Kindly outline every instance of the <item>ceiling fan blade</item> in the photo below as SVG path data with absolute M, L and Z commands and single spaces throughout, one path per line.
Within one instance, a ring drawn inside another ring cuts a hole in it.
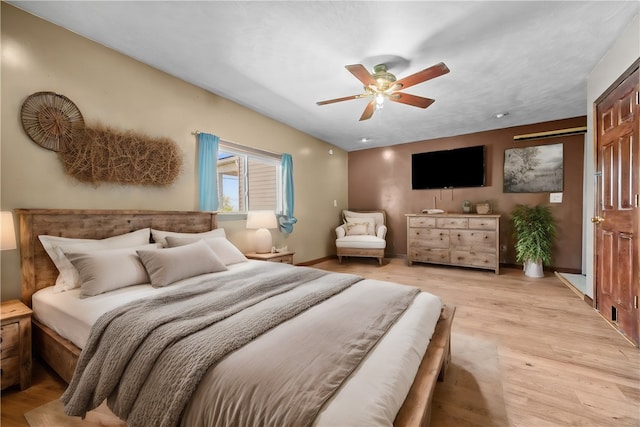
M 394 92 L 389 96 L 389 100 L 405 104 L 422 108 L 426 108 L 436 101 L 434 99 L 422 97 L 405 93 L 399 92 Z
M 359 80 L 363 83 L 366 88 L 370 85 L 377 85 L 376 81 L 363 65 L 359 64 L 355 64 L 353 65 L 346 65 L 345 68 L 349 71 Z
M 339 102 L 356 99 L 366 96 L 367 95 L 360 94 L 356 95 L 339 98 L 322 101 L 317 102 L 317 105 L 324 105 Z
M 440 62 L 440 63 L 408 76 L 398 80 L 393 84 L 394 90 L 405 89 L 412 86 L 440 76 L 449 72 L 450 71 L 444 63 Z
M 368 103 L 362 115 L 359 120 L 360 121 L 367 120 L 371 118 L 375 110 L 375 107 L 376 101 L 374 98 L 372 101 Z

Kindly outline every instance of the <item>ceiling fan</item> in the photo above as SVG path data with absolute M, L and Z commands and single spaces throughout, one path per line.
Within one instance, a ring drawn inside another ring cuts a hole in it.
M 349 100 L 363 98 L 371 98 L 359 120 L 363 121 L 371 118 L 376 109 L 382 108 L 385 99 L 392 101 L 422 108 L 426 108 L 436 100 L 405 93 L 399 91 L 450 72 L 445 63 L 440 63 L 398 80 L 392 73 L 388 72 L 386 64 L 379 64 L 374 66 L 372 75 L 362 64 L 346 65 L 345 68 L 364 84 L 364 93 L 340 98 L 317 102 L 317 105 L 324 105 Z

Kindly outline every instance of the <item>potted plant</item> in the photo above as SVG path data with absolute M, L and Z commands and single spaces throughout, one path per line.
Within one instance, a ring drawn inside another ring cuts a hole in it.
M 543 265 L 549 265 L 551 260 L 552 245 L 555 234 L 555 224 L 549 207 L 539 205 L 531 207 L 526 205 L 519 204 L 512 210 L 512 220 L 514 227 L 516 258 L 516 262 L 522 262 L 525 275 L 529 277 L 544 277 L 543 269 Z

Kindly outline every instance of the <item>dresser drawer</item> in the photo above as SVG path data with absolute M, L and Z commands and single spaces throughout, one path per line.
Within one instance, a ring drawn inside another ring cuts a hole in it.
M 5 358 L 3 357 L 0 361 L 0 376 L 1 388 L 4 389 L 10 386 L 20 382 L 20 370 L 19 368 L 20 358 L 17 354 L 16 356 Z
M 409 230 L 408 243 L 410 248 L 417 247 L 444 248 L 449 248 L 449 231 L 440 229 L 428 228 L 412 228 Z
M 438 228 L 455 229 L 464 229 L 468 228 L 468 218 L 448 218 L 436 218 L 436 225 Z
M 493 268 L 496 264 L 496 257 L 495 253 L 481 252 L 469 251 L 451 250 L 451 262 L 455 264 L 477 267 L 488 268 Z
M 436 218 L 432 217 L 409 217 L 408 220 L 409 227 L 435 227 L 436 225 Z
M 471 251 L 496 251 L 496 233 L 491 231 L 463 230 L 451 230 L 450 235 L 451 249 Z
M 428 248 L 422 247 L 415 247 L 410 249 L 409 258 L 411 261 L 424 262 L 445 263 L 449 263 L 449 250 L 447 249 Z
M 0 351 L 3 357 L 5 356 L 5 352 L 13 348 L 17 348 L 19 341 L 19 322 L 14 322 L 0 326 Z
M 468 224 L 470 229 L 494 230 L 496 230 L 496 224 L 497 218 L 469 218 Z

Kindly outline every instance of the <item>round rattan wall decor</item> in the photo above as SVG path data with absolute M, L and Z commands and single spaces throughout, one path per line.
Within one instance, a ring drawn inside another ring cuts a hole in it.
M 40 146 L 55 151 L 63 151 L 66 145 L 78 131 L 84 129 L 84 121 L 81 113 L 75 104 L 65 96 L 51 92 L 38 92 L 29 96 L 24 102 L 21 109 L 21 118 L 23 127 L 28 136 Z

